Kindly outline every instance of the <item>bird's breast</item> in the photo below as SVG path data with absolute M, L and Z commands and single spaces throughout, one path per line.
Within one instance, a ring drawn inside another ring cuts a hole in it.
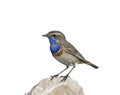
M 53 56 L 60 57 L 63 53 L 64 52 L 61 48 L 56 52 L 51 54 L 53 54 Z
M 73 66 L 71 65 L 75 65 L 74 64 L 79 62 L 79 59 L 78 59 L 72 55 L 68 53 L 65 52 L 65 50 L 61 49 L 56 53 L 53 53 L 53 56 L 60 62 L 66 65 Z
M 60 49 L 60 45 L 56 44 L 51 44 L 50 47 L 50 51 L 53 53 L 57 53 Z

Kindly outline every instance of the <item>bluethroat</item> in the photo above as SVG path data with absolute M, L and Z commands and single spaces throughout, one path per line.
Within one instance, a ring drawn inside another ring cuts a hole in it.
M 99 67 L 94 64 L 93 64 L 85 59 L 77 49 L 70 43 L 66 40 L 65 36 L 62 32 L 58 31 L 51 31 L 45 35 L 42 35 L 48 38 L 50 43 L 50 50 L 55 59 L 56 59 L 60 62 L 66 66 L 66 68 L 57 74 L 52 76 L 51 75 L 51 80 L 55 77 L 59 76 L 60 74 L 69 68 L 69 66 L 73 66 L 72 68 L 66 76 L 63 76 L 63 80 L 62 78 L 61 82 L 66 80 L 69 75 L 74 68 L 75 68 L 76 64 L 79 64 L 84 63 L 90 66 L 91 66 L 96 69 L 99 68 Z

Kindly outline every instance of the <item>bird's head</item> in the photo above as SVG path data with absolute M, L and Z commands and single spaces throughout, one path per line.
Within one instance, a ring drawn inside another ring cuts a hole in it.
M 48 38 L 50 42 L 50 44 L 60 43 L 65 41 L 66 40 L 64 34 L 62 32 L 58 31 L 51 31 L 46 34 L 42 36 L 47 37 L 48 37 Z

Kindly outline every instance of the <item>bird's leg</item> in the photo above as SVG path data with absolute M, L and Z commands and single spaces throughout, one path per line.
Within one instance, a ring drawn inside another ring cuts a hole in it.
M 53 80 L 54 77 L 58 77 L 61 73 L 68 69 L 69 66 L 65 66 L 67 67 L 59 73 L 55 75 L 51 76 L 51 80 Z
M 59 82 L 65 81 L 71 72 L 75 67 L 75 64 L 73 67 L 66 76 L 63 76 L 63 79 Z

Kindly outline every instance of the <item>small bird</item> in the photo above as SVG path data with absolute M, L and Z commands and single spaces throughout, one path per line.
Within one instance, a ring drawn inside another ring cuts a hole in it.
M 55 75 L 51 76 L 51 80 L 54 80 L 52 79 L 58 76 L 62 73 L 70 67 L 68 66 L 73 66 L 71 70 L 70 69 L 69 73 L 62 77 L 64 78 L 59 82 L 65 81 L 73 69 L 75 68 L 76 64 L 79 64 L 84 63 L 90 66 L 91 66 L 96 69 L 99 68 L 99 67 L 86 60 L 76 48 L 70 43 L 66 40 L 65 36 L 62 32 L 58 31 L 49 31 L 51 32 L 46 33 L 48 34 L 42 35 L 48 38 L 50 43 L 50 50 L 55 59 L 58 60 L 58 61 L 66 66 L 66 68 L 59 73 Z

